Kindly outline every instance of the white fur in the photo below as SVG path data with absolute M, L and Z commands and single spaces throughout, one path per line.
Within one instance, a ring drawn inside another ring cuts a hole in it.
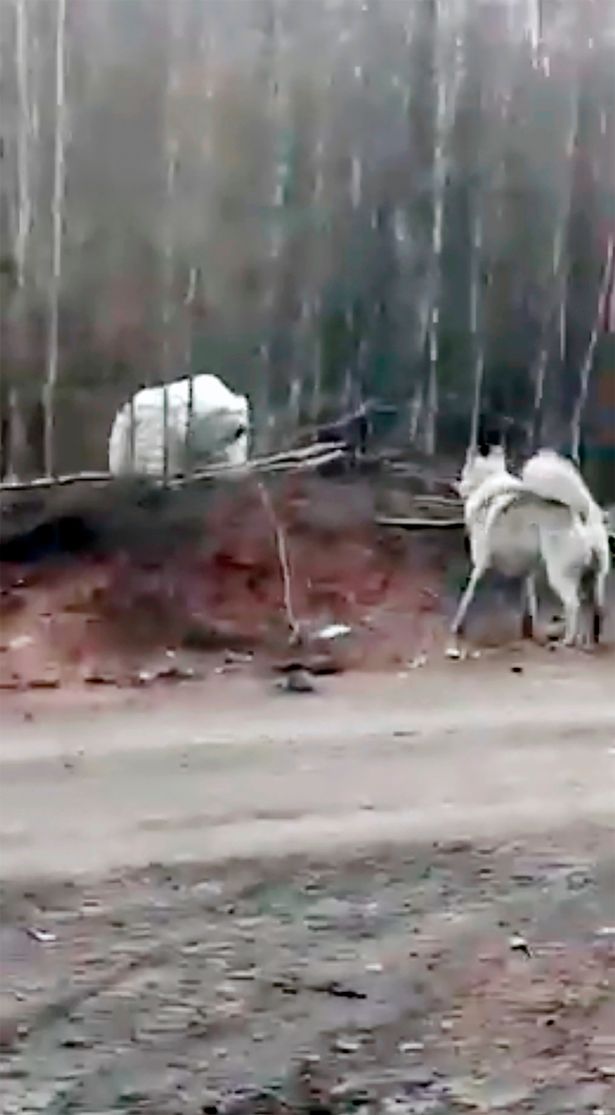
M 239 467 L 246 463 L 248 450 L 249 406 L 247 397 L 234 394 L 216 375 L 203 374 L 194 377 L 192 415 L 188 437 L 189 403 L 189 380 L 185 378 L 167 384 L 167 425 L 168 473 L 173 476 L 186 471 L 190 460 L 191 464 L 223 463 Z M 108 451 L 109 469 L 115 475 L 135 473 L 162 477 L 164 469 L 164 386 L 158 385 L 138 391 L 117 413 L 110 434 Z M 131 445 L 131 417 L 134 413 L 134 462 Z M 236 436 L 241 428 L 244 432 Z
M 526 462 L 521 472 L 521 477 L 526 488 L 542 498 L 567 505 L 584 519 L 588 519 L 596 505 L 580 473 L 570 461 L 549 449 L 542 449 Z
M 512 495 L 524 489 L 521 481 L 507 470 L 503 450 L 499 447 L 493 447 L 487 456 L 471 452 L 467 455 L 458 489 L 464 500 L 464 517 L 468 531 L 475 534 L 484 527 L 488 510 L 494 500 L 500 496 Z
M 570 508 L 581 519 L 581 531 L 587 555 L 585 568 L 592 567 L 594 571 L 594 605 L 600 612 L 604 611 L 606 599 L 606 585 L 611 563 L 607 520 L 603 511 L 593 498 L 579 471 L 570 461 L 551 450 L 542 449 L 526 462 L 521 475 L 525 487 L 546 499 L 556 500 Z M 564 556 L 558 556 L 555 561 L 562 562 Z
M 604 608 L 607 577 L 610 565 L 608 538 L 602 513 L 580 476 L 569 462 L 548 451 L 543 451 L 526 463 L 520 481 L 507 472 L 503 454 L 493 451 L 484 459 L 468 454 L 459 488 L 464 495 L 466 525 L 469 532 L 473 569 L 453 624 L 455 634 L 460 630 L 479 582 L 489 567 L 509 576 L 524 576 L 529 617 L 535 621 L 535 571 L 543 563 L 551 587 L 561 600 L 565 615 L 565 641 L 572 644 L 579 636 L 580 594 L 581 578 L 586 571 L 593 570 L 593 602 L 595 614 L 600 616 Z
M 479 524 L 484 518 L 489 507 L 498 496 L 512 496 L 523 491 L 523 485 L 521 481 L 504 469 L 502 472 L 489 475 L 476 487 L 468 493 L 464 506 L 464 513 L 467 529 Z
M 476 490 L 485 479 L 494 476 L 499 476 L 503 473 L 507 475 L 504 451 L 500 446 L 490 448 L 489 455 L 478 454 L 472 451 L 468 451 L 462 472 L 460 481 L 457 487 L 464 502 L 472 491 Z

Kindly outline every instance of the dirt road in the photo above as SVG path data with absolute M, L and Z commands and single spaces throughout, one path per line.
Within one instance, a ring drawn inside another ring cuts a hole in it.
M 47 708 L 25 722 L 18 711 L 3 717 L 1 815 L 4 876 L 42 871 L 63 875 L 178 858 L 198 861 L 358 847 L 383 839 L 395 841 L 540 829 L 581 818 L 604 819 L 612 813 L 615 764 L 608 742 L 610 732 L 615 746 L 615 708 L 609 664 L 569 657 L 512 674 L 508 664 L 466 662 L 396 677 L 334 679 L 322 684 L 320 694 L 301 697 L 269 693 L 259 680 L 223 680 L 171 693 L 160 690 L 97 712 Z
M 537 651 L 528 658 L 499 654 L 476 661 L 446 662 L 397 676 L 326 679 L 315 696 L 274 693 L 262 678 L 216 678 L 180 689 L 55 702 L 44 695 L 5 701 L 0 752 L 0 833 L 4 884 L 2 1038 L 7 1051 L 0 1086 L 4 1111 L 272 1112 L 349 1111 L 441 1114 L 468 1111 L 615 1113 L 615 1018 L 610 980 L 615 950 L 614 870 L 615 728 L 612 660 Z

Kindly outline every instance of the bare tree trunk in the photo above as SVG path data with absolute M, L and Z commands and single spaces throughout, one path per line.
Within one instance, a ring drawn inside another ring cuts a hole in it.
M 26 308 L 25 303 L 25 270 L 32 211 L 30 175 L 30 125 L 31 117 L 28 60 L 28 14 L 25 0 L 14 0 L 15 10 L 16 63 L 18 102 L 17 163 L 17 211 L 14 242 L 16 289 L 12 298 L 11 317 L 15 320 L 20 347 L 23 341 Z M 27 441 L 25 433 L 22 392 L 14 382 L 8 393 L 7 436 L 8 448 L 7 470 L 12 480 L 23 476 L 27 468 Z
M 433 456 L 436 446 L 436 427 L 438 407 L 438 374 L 440 315 L 441 261 L 443 241 L 443 230 L 445 170 L 446 85 L 442 65 L 439 60 L 436 69 L 436 107 L 433 174 L 433 209 L 431 242 L 432 264 L 431 302 L 429 313 L 428 338 L 428 376 L 425 418 L 424 446 L 427 453 Z M 439 18 L 436 17 L 434 50 L 437 58 L 440 52 L 439 42 L 440 30 Z
M 54 437 L 56 390 L 58 370 L 59 303 L 61 286 L 63 234 L 62 230 L 64 202 L 65 162 L 65 50 L 66 0 L 56 0 L 55 79 L 55 110 L 54 165 L 52 210 L 53 237 L 52 242 L 52 269 L 49 302 L 49 327 L 45 386 L 44 391 L 44 453 L 45 471 L 48 477 L 54 475 L 55 469 Z
M 548 60 L 544 52 L 543 43 L 543 0 L 528 0 L 528 9 L 527 24 L 529 35 L 532 54 L 532 64 L 535 69 L 541 68 L 545 73 L 548 65 Z
M 320 417 L 322 408 L 322 380 L 323 362 L 322 341 L 320 333 L 320 313 L 321 307 L 319 295 L 317 296 L 312 307 L 312 320 L 315 333 L 314 338 L 314 348 L 312 362 L 312 374 L 311 401 L 309 411 L 310 420 L 315 421 Z
M 8 459 L 7 478 L 12 481 L 23 479 L 28 459 L 28 445 L 20 398 L 16 387 L 9 388 L 8 399 Z
M 169 403 L 166 382 L 172 362 L 171 332 L 173 320 L 173 292 L 175 269 L 175 244 L 174 215 L 178 152 L 178 143 L 174 117 L 174 108 L 179 82 L 178 51 L 180 6 L 171 2 L 168 7 L 169 57 L 166 96 L 166 116 L 164 145 L 165 153 L 165 214 L 162 289 L 162 354 L 163 408 L 163 480 L 166 485 L 169 473 Z
M 321 329 L 321 314 L 322 306 L 320 290 L 321 272 L 322 233 L 317 233 L 317 281 L 316 292 L 312 299 L 310 318 L 313 341 L 312 368 L 309 403 L 307 409 L 311 421 L 317 421 L 322 412 L 322 390 L 323 356 Z M 321 114 L 318 125 L 314 156 L 314 176 L 312 196 L 312 204 L 316 228 L 320 229 L 320 211 L 325 199 L 325 178 L 326 152 L 330 138 L 327 128 L 327 116 Z
M 192 457 L 191 446 L 194 405 L 194 382 L 191 363 L 192 329 L 192 320 L 191 315 L 198 284 L 199 275 L 198 268 L 190 267 L 188 286 L 184 301 L 186 319 L 185 326 L 186 332 L 184 350 L 184 359 L 185 371 L 188 378 L 188 392 L 187 415 L 185 450 L 186 471 L 189 476 L 192 472 Z
M 542 434 L 545 387 L 550 350 L 549 337 L 553 316 L 550 306 L 546 314 L 542 341 L 533 374 L 534 386 L 534 394 L 530 444 L 533 450 L 538 449 Z M 565 354 L 566 314 L 566 279 L 562 272 L 563 241 L 566 234 L 566 219 L 562 217 L 561 223 L 556 231 L 553 249 L 552 282 L 556 291 L 556 305 L 557 325 L 560 349 L 560 357 L 562 362 Z
M 472 451 L 477 449 L 484 374 L 484 344 L 480 334 L 479 313 L 480 279 L 482 264 L 482 218 L 480 210 L 480 201 L 477 197 L 475 204 L 475 210 L 473 224 L 471 254 L 470 325 L 473 365 L 473 401 L 469 444 Z
M 31 197 L 29 163 L 30 102 L 28 72 L 28 37 L 27 6 L 25 0 L 15 0 L 16 34 L 16 55 L 19 115 L 17 142 L 18 200 L 17 226 L 15 242 L 15 257 L 18 289 L 22 289 L 25 282 L 25 261 L 31 221 Z
M 564 206 L 559 214 L 554 236 L 551 273 L 551 281 L 553 285 L 553 299 L 547 295 L 547 309 L 544 320 L 542 341 L 534 372 L 534 396 L 531 438 L 531 448 L 536 451 L 542 438 L 545 389 L 550 350 L 549 336 L 555 316 L 556 320 L 560 368 L 564 365 L 566 351 L 568 274 L 564 248 L 566 240 L 574 190 L 575 158 L 578 143 L 580 78 L 577 74 L 571 98 L 570 120 L 566 140 L 566 162 L 568 174 L 568 184 Z
M 413 393 L 409 408 L 409 439 L 411 444 L 415 444 L 417 441 L 422 422 L 422 418 L 424 407 L 424 387 L 422 382 L 416 384 Z
M 614 239 L 612 235 L 608 242 L 606 259 L 599 290 L 597 308 L 585 356 L 579 373 L 579 389 L 572 417 L 571 438 L 572 442 L 571 449 L 573 458 L 578 465 L 580 457 L 580 434 L 582 417 L 588 393 L 589 384 L 597 342 L 600 332 L 604 325 L 607 301 L 614 279 L 615 260 L 614 247 Z
M 445 49 L 451 30 L 446 24 L 440 0 L 434 0 L 434 48 L 436 92 L 436 104 L 434 129 L 433 184 L 433 209 L 431 242 L 432 270 L 428 332 L 428 375 L 425 420 L 424 446 L 427 453 L 433 455 L 436 450 L 436 432 L 439 403 L 438 371 L 440 342 L 441 310 L 441 283 L 447 147 L 456 112 L 458 95 L 464 70 L 464 59 L 461 35 L 455 33 L 452 40 L 455 45 L 450 86 L 448 79 L 448 62 Z
M 283 238 L 281 228 L 282 211 L 284 206 L 285 166 L 280 156 L 280 141 L 285 121 L 286 108 L 280 70 L 281 0 L 269 0 L 266 11 L 266 22 L 262 63 L 262 70 L 266 86 L 266 94 L 275 152 L 271 185 L 271 226 L 267 256 L 267 272 L 263 301 L 263 315 L 270 339 L 273 333 L 276 301 L 276 284 Z M 265 451 L 270 447 L 274 421 L 271 404 L 273 365 L 271 340 L 261 345 L 262 365 L 259 389 L 255 404 L 255 447 L 257 451 Z

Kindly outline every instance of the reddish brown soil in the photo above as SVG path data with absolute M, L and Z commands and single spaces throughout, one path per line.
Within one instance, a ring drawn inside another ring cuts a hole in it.
M 138 552 L 118 549 L 112 556 L 76 558 L 28 568 L 4 567 L 0 684 L 7 688 L 33 684 L 78 682 L 103 673 L 121 680 L 171 648 L 193 664 L 194 653 L 244 649 L 266 657 L 288 648 L 288 618 L 285 611 L 282 574 L 274 528 L 255 487 L 243 485 L 209 499 L 200 530 L 193 542 Z M 291 569 L 292 607 L 295 616 L 313 630 L 333 621 L 348 624 L 354 632 L 343 648 L 344 663 L 367 668 L 397 666 L 419 651 L 428 651 L 443 638 L 443 555 L 415 537 L 376 528 L 372 499 L 366 489 L 313 479 L 279 485 L 272 499 L 286 538 Z M 164 543 L 165 523 L 162 517 L 158 531 Z

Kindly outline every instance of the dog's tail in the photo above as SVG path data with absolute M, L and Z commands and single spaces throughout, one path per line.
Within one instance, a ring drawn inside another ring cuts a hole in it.
M 601 518 L 601 512 L 594 500 L 580 473 L 570 461 L 551 450 L 543 449 L 528 460 L 522 469 L 521 476 L 524 486 L 528 492 L 548 501 L 560 503 L 571 508 L 585 523 L 594 520 L 598 514 Z

